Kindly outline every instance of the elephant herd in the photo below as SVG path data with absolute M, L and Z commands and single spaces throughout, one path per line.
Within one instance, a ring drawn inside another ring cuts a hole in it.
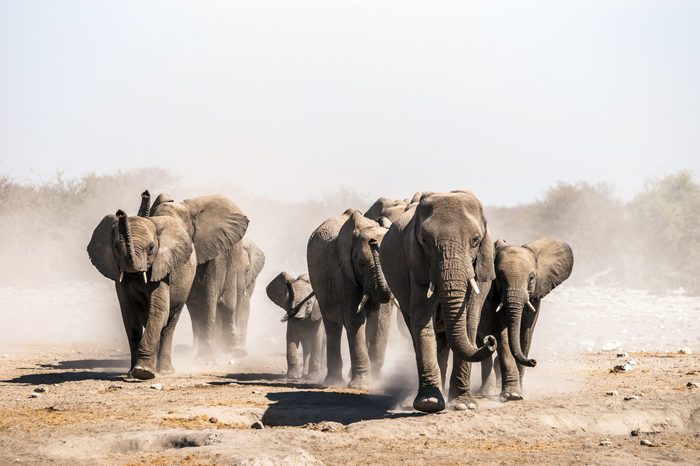
M 519 246 L 491 238 L 481 202 L 469 191 L 454 191 L 446 193 L 418 193 L 409 200 L 378 199 L 364 214 L 354 208 L 326 220 L 310 234 L 307 249 L 308 272 L 296 277 L 282 270 L 265 288 L 269 299 L 284 310 L 287 327 L 287 377 L 320 381 L 326 368 L 324 385 L 344 385 L 341 338 L 344 329 L 350 352 L 349 388 L 366 388 L 380 379 L 394 310 L 398 308 L 402 334 L 414 345 L 419 387 L 412 406 L 422 412 L 437 412 L 447 408 L 461 410 L 477 408 L 470 385 L 471 362 L 481 362 L 482 394 L 488 394 L 500 384 L 500 398 L 504 401 L 523 399 L 524 367 L 535 367 L 536 361 L 528 357 L 542 298 L 569 277 L 573 266 L 573 253 L 568 244 L 544 237 Z M 171 359 L 173 331 L 185 303 L 191 316 L 197 359 L 211 360 L 218 349 L 244 357 L 251 294 L 266 257 L 252 241 L 244 239 L 249 219 L 226 196 L 205 196 L 176 202 L 166 194 L 160 194 L 152 204 L 146 190 L 137 216 L 129 217 L 122 210 L 104 217 L 95 229 L 87 249 L 91 261 L 102 274 L 114 282 L 131 351 L 130 378 L 147 379 L 173 371 Z M 453 357 L 449 385 L 446 380 L 450 352 Z M 447 386 L 447 405 L 442 392 Z

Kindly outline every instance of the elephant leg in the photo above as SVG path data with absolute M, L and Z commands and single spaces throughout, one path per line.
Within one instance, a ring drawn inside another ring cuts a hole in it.
M 170 374 L 175 372 L 172 362 L 172 352 L 173 336 L 175 328 L 184 305 L 178 305 L 171 313 L 161 333 L 161 338 L 158 350 L 158 360 L 157 371 L 161 374 Z
M 302 378 L 308 376 L 309 365 L 310 355 L 310 349 L 308 344 L 308 340 L 302 340 L 301 343 L 303 358 Z
M 523 398 L 520 386 L 520 378 L 517 364 L 509 348 L 508 331 L 507 327 L 503 326 L 500 330 L 499 335 L 498 348 L 497 353 L 499 361 L 501 376 L 501 401 L 521 400 Z
M 325 328 L 327 341 L 326 345 L 327 365 L 328 371 L 324 384 L 328 386 L 343 385 L 341 348 L 342 324 L 331 322 L 324 319 L 323 322 Z
M 210 362 L 214 360 L 213 345 L 214 341 L 216 317 L 218 296 L 214 293 L 207 290 L 197 304 L 201 318 L 201 332 L 198 344 L 196 359 L 203 362 Z
M 227 301 L 217 303 L 217 311 L 218 345 L 223 352 L 233 352 L 233 332 L 234 322 L 233 324 L 235 310 L 232 307 Z
M 384 363 L 391 322 L 391 317 L 393 308 L 393 304 L 381 304 L 377 311 L 371 312 L 367 315 L 366 332 L 366 336 L 368 344 L 368 351 L 372 373 L 372 376 L 375 381 L 379 380 L 381 370 Z
M 470 390 L 471 364 L 469 361 L 465 361 L 455 354 L 453 354 L 453 365 L 449 388 L 449 395 L 448 397 L 451 408 L 455 410 L 476 410 L 479 406 L 472 396 Z
M 299 339 L 298 330 L 294 322 L 288 322 L 287 329 L 287 377 L 297 379 L 302 377 L 302 369 L 299 363 L 298 357 Z
M 198 349 L 200 336 L 202 332 L 201 318 L 196 305 L 188 302 L 187 307 L 190 317 L 193 337 L 192 346 L 193 352 L 196 352 Z
M 130 300 L 123 289 L 117 285 L 117 293 L 120 305 L 122 318 L 129 345 L 130 353 L 130 369 L 129 374 L 130 376 L 137 361 L 138 346 L 141 340 L 143 333 L 143 328 L 139 321 L 137 308 L 141 305 Z
M 445 402 L 440 387 L 441 378 L 437 359 L 436 338 L 433 325 L 432 313 L 423 311 L 415 314 L 411 318 L 411 328 L 419 377 L 419 390 L 413 404 L 414 408 L 423 412 L 437 412 L 445 409 Z
M 481 370 L 481 379 L 482 383 L 478 393 L 480 396 L 487 397 L 496 394 L 497 386 L 497 382 L 496 373 L 494 369 L 494 357 L 488 357 L 480 362 Z
M 138 347 L 137 356 L 137 361 L 132 371 L 134 377 L 141 379 L 151 379 L 155 377 L 156 371 L 156 358 L 159 344 L 160 344 L 162 331 L 166 324 L 170 313 L 170 305 L 169 286 L 162 282 L 150 293 L 148 299 L 149 307 L 144 332 Z
M 253 290 L 246 290 L 244 295 L 238 297 L 235 311 L 233 315 L 233 323 L 232 327 L 233 343 L 232 341 L 234 356 L 242 357 L 247 355 L 246 344 L 248 323 L 250 311 L 250 294 Z
M 345 320 L 345 324 L 350 352 L 351 360 L 351 379 L 348 385 L 349 388 L 367 389 L 369 385 L 370 361 L 367 348 L 366 335 L 366 314 L 363 312 L 358 313 L 354 309 L 346 311 Z
M 444 391 L 446 387 L 446 375 L 450 350 L 448 345 L 446 336 L 444 332 L 436 333 L 437 355 L 438 361 L 438 365 L 440 370 L 441 380 L 441 386 Z
M 323 352 L 322 350 L 323 344 L 323 328 L 320 321 L 311 322 L 311 331 L 308 337 L 310 358 L 309 357 L 308 378 L 312 381 L 317 381 L 320 377 Z

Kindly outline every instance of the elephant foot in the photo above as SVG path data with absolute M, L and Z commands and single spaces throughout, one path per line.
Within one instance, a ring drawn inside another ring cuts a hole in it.
M 478 404 L 469 394 L 464 394 L 451 400 L 448 405 L 451 410 L 458 411 L 464 411 L 469 410 L 476 411 L 478 408 Z
M 286 376 L 287 378 L 292 379 L 301 379 L 302 377 L 302 373 L 300 369 L 288 369 Z
M 321 378 L 321 372 L 319 371 L 309 372 L 305 377 L 305 378 L 313 383 L 317 383 Z
M 358 389 L 365 390 L 370 388 L 370 383 L 368 375 L 361 374 L 363 375 L 357 375 L 353 376 L 348 384 L 348 388 Z
M 420 387 L 417 397 L 414 400 L 413 405 L 414 409 L 422 412 L 433 413 L 441 411 L 445 409 L 445 403 L 443 395 L 438 387 L 430 386 Z
M 134 378 L 142 380 L 149 380 L 155 378 L 155 371 L 145 366 L 137 365 L 131 370 L 131 374 Z
M 324 386 L 331 387 L 340 387 L 344 385 L 344 379 L 339 375 L 332 375 L 328 374 L 323 383 Z
M 487 385 L 482 385 L 475 393 L 475 397 L 490 398 L 499 396 L 498 387 L 494 384 L 489 384 Z
M 158 369 L 158 374 L 161 375 L 167 375 L 174 374 L 175 370 L 172 364 L 167 363 L 169 364 L 161 364 Z
M 524 399 L 523 394 L 521 388 L 517 385 L 512 386 L 506 385 L 503 389 L 500 396 L 500 400 L 503 402 L 512 401 L 518 401 Z

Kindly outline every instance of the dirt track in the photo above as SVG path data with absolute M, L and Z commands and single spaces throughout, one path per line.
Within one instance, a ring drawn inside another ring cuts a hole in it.
M 198 373 L 184 373 L 155 380 L 162 385 L 162 390 L 150 388 L 151 382 L 135 383 L 124 382 L 125 363 L 123 351 L 68 347 L 35 347 L 2 357 L 0 366 L 0 463 L 131 464 L 213 463 L 222 464 L 338 464 L 507 463 L 650 464 L 673 463 L 698 464 L 700 460 L 700 389 L 686 388 L 688 381 L 700 381 L 700 356 L 671 353 L 629 353 L 637 363 L 631 372 L 611 373 L 610 368 L 624 360 L 611 353 L 584 354 L 565 364 L 553 364 L 526 376 L 527 400 L 502 404 L 495 400 L 481 399 L 479 412 L 447 412 L 427 416 L 408 409 L 399 395 L 326 388 L 283 380 L 284 358 L 280 355 L 249 358 Z M 46 387 L 48 392 L 29 399 L 36 387 Z M 267 426 L 261 431 L 249 428 L 258 419 Z M 648 439 L 654 447 L 640 445 L 641 439 Z M 623 400 L 628 395 L 641 395 L 638 400 Z M 556 378 L 566 384 L 547 385 Z M 618 396 L 605 395 L 614 389 Z M 639 436 L 630 435 L 637 428 Z

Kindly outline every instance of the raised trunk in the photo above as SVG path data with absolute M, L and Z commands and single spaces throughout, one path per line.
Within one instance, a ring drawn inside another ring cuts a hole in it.
M 128 267 L 134 268 L 134 258 L 135 254 L 134 252 L 131 232 L 128 217 L 124 211 L 120 210 L 116 214 L 118 219 L 119 241 L 122 251 L 126 258 Z
M 373 260 L 372 275 L 373 284 L 376 295 L 376 299 L 381 303 L 385 303 L 389 302 L 391 295 L 390 290 L 385 278 L 379 257 L 379 247 L 376 241 L 372 240 L 369 244 Z
M 138 216 L 143 217 L 150 217 L 150 194 L 148 190 L 147 190 L 142 193 L 141 198 L 141 204 L 138 212 Z
M 495 349 L 495 340 L 492 336 L 485 339 L 485 346 L 477 348 L 475 341 L 479 320 L 480 309 L 468 311 L 469 297 L 475 292 L 469 289 L 468 280 L 474 276 L 474 271 L 472 265 L 464 261 L 465 253 L 448 246 L 440 249 L 437 291 L 443 317 L 448 345 L 452 351 L 462 359 L 471 362 L 480 361 L 491 355 Z
M 506 300 L 505 307 L 508 329 L 508 337 L 510 350 L 515 360 L 521 365 L 531 367 L 535 367 L 537 363 L 535 359 L 528 359 L 524 354 L 522 347 L 520 335 L 521 335 L 522 314 L 528 298 L 525 292 L 524 297 L 522 292 L 508 290 Z

